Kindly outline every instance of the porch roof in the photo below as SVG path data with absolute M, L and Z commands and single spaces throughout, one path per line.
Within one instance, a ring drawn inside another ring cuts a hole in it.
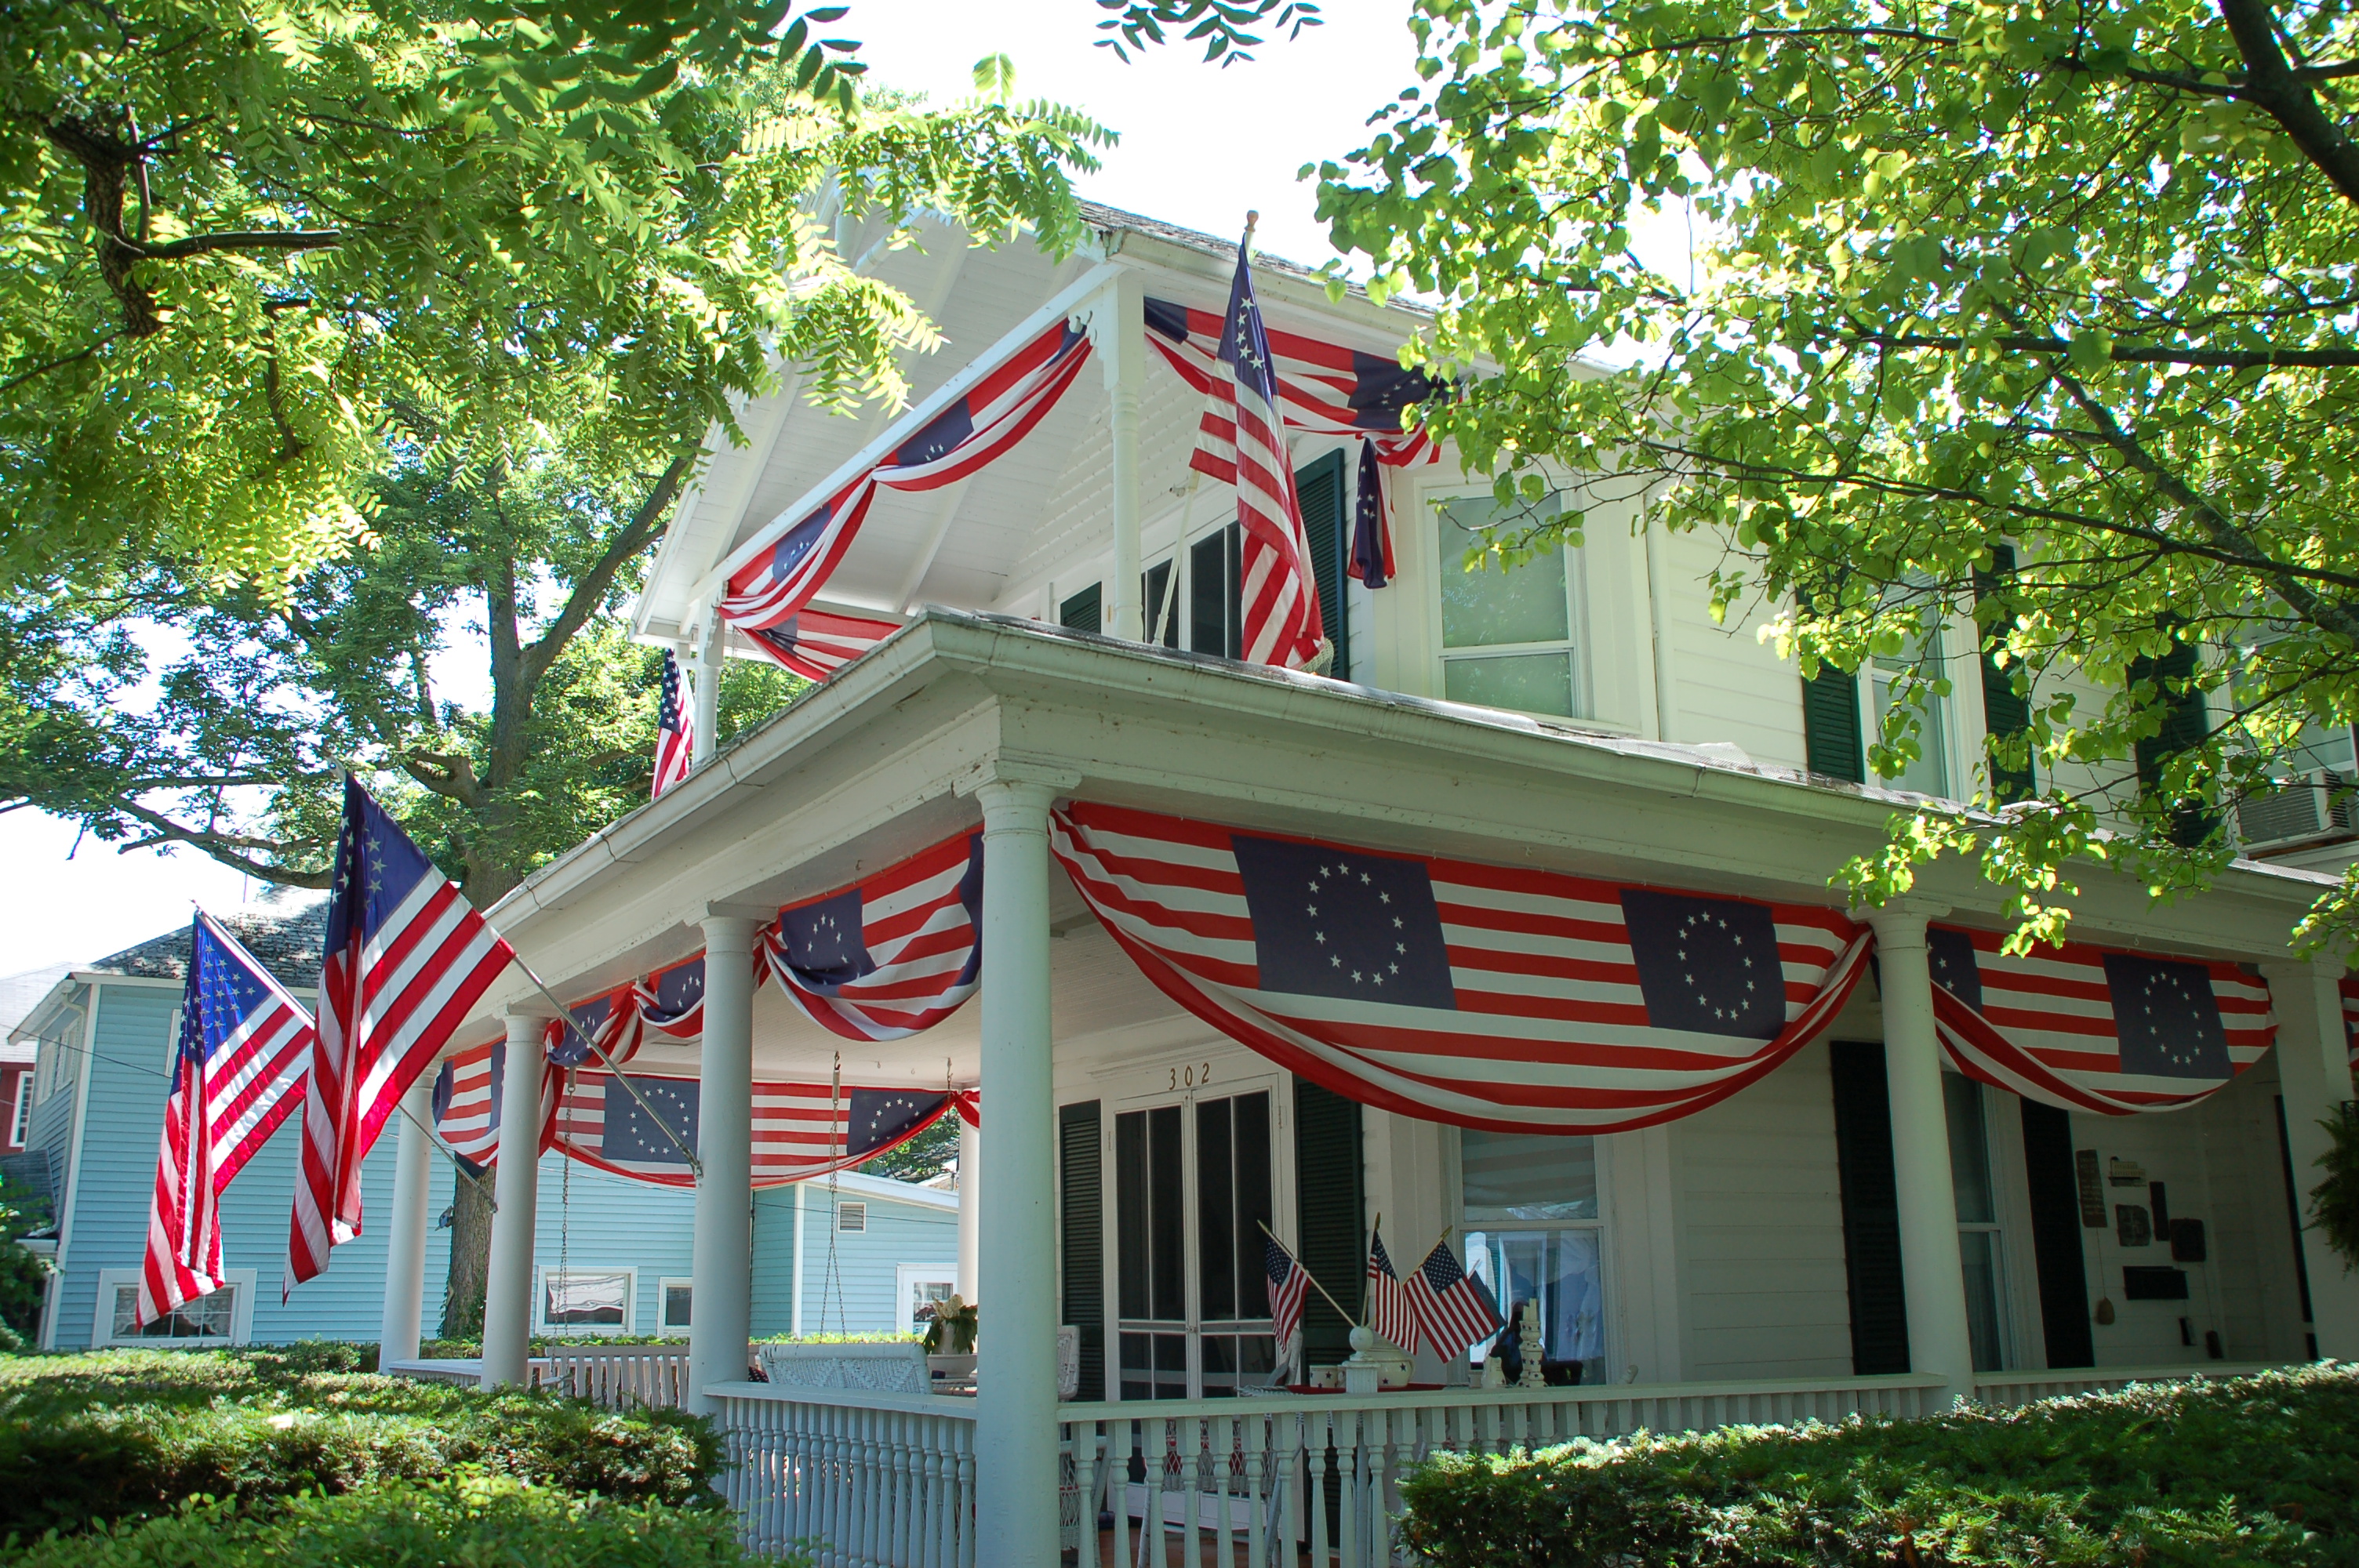
M 1734 747 L 1667 745 L 992 615 L 930 608 L 898 635 L 731 743 L 704 769 L 541 870 L 491 910 L 492 921 L 563 997 L 582 998 L 700 950 L 708 913 L 772 916 L 778 905 L 854 881 L 980 820 L 972 790 L 998 771 L 1049 779 L 1066 794 L 1277 832 L 1692 889 L 1832 904 L 1827 879 L 1845 859 L 1880 845 L 1892 809 L 1916 797 L 1755 764 Z M 2076 935 L 2117 946 L 2253 962 L 2288 957 L 2289 927 L 2327 878 L 2244 861 L 2199 898 L 2164 905 L 2135 878 L 2093 862 L 2082 873 Z M 1071 990 L 1060 959 L 1058 1036 L 1173 1012 L 1097 932 L 1071 885 L 1056 878 L 1051 924 L 1099 940 L 1075 945 Z M 1965 924 L 1997 927 L 2005 901 L 1968 866 L 1948 861 L 1920 878 L 1919 893 Z M 973 1062 L 973 1008 L 933 1031 L 883 1052 L 908 1056 L 894 1076 L 940 1075 L 945 1057 Z M 504 979 L 458 1039 L 495 1036 L 500 1009 L 528 1000 L 522 984 Z M 756 1032 L 795 1031 L 787 1004 L 765 990 Z M 835 1044 L 809 1025 L 814 1051 Z

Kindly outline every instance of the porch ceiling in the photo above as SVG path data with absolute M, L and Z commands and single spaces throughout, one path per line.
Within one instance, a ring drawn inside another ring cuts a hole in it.
M 582 997 L 699 950 L 707 913 L 756 914 L 854 881 L 980 821 L 971 791 L 996 770 L 1053 778 L 1066 795 L 1392 849 L 1808 903 L 1834 903 L 1826 880 L 1845 859 L 1878 845 L 1897 795 L 1744 764 L 1723 753 L 1638 741 L 1002 618 L 930 609 L 904 633 L 738 741 L 697 774 L 544 869 L 491 911 L 493 922 L 563 997 Z M 2317 874 L 2240 864 L 2201 898 L 2161 905 L 2134 879 L 2096 864 L 2083 872 L 2077 935 L 2120 945 L 2253 962 L 2287 957 L 2288 927 L 2326 880 Z M 1055 878 L 1058 1038 L 1174 1015 L 1093 927 L 1069 883 Z M 766 991 L 756 1010 L 763 1072 L 829 1062 L 839 1044 Z M 908 1044 L 898 1068 L 917 1078 L 973 1070 L 977 1017 L 972 1008 Z M 1921 894 L 1965 924 L 1997 925 L 2004 902 L 1965 865 L 1940 864 L 1919 881 Z M 499 1009 L 527 1000 L 520 987 L 496 988 L 462 1040 L 495 1034 Z

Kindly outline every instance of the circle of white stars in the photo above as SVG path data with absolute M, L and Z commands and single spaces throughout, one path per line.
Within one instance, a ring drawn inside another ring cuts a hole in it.
M 1734 1005 L 1721 1007 L 1698 980 L 1692 968 L 1682 969 L 1681 979 L 1697 1000 L 1708 1007 L 1716 1021 L 1729 1022 L 1741 1018 L 1757 990 L 1757 981 L 1745 974 L 1756 966 L 1752 955 L 1740 955 L 1739 968 L 1732 977 L 1743 979 L 1744 995 L 1736 999 Z M 1676 957 L 1684 965 L 1690 962 L 1688 944 L 1690 934 L 1715 928 L 1729 933 L 1728 939 L 1734 947 L 1742 948 L 1745 939 L 1741 932 L 1730 931 L 1726 917 L 1698 909 L 1680 921 L 1677 938 Z
M 2185 972 L 2180 966 L 2160 966 L 2149 971 L 2144 979 L 2138 1001 L 2140 1015 L 2147 1020 L 2150 1037 L 2158 1047 L 2165 1060 L 2176 1066 L 2191 1067 L 2200 1064 L 2202 1042 L 2191 1033 L 2182 1040 L 2178 1032 L 2156 1021 L 2158 992 L 2169 992 L 2161 1000 L 2166 1018 L 2186 1018 L 2196 1011 L 2196 1002 Z
M 1324 948 L 1330 943 L 1326 931 L 1316 924 L 1321 917 L 1320 899 L 1332 881 L 1373 887 L 1373 876 L 1364 869 L 1355 870 L 1340 857 L 1331 863 L 1320 865 L 1307 884 L 1309 895 L 1305 906 L 1314 943 Z M 1338 951 L 1326 955 L 1332 969 L 1347 973 L 1353 983 L 1382 988 L 1389 978 L 1397 979 L 1400 970 L 1399 958 L 1407 954 L 1406 940 L 1400 936 L 1394 936 L 1392 957 L 1349 968 L 1345 956 Z M 1388 916 L 1390 930 L 1403 932 L 1404 921 L 1398 914 Z M 1388 891 L 1375 890 L 1380 906 L 1392 904 Z

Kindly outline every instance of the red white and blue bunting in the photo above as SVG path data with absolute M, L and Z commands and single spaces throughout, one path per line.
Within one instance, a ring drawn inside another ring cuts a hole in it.
M 863 1043 L 901 1039 L 923 1032 L 951 1015 L 976 990 L 980 979 L 983 855 L 981 834 L 962 833 L 861 883 L 787 907 L 762 935 L 759 952 L 767 974 L 811 1021 L 847 1039 Z

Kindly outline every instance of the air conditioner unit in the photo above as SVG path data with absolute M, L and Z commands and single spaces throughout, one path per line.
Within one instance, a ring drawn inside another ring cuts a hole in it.
M 2246 852 L 2265 852 L 2351 834 L 2354 830 L 2354 804 L 2348 780 L 2331 771 L 2320 770 L 2303 774 L 2276 790 L 2246 797 L 2236 807 L 2238 837 Z

